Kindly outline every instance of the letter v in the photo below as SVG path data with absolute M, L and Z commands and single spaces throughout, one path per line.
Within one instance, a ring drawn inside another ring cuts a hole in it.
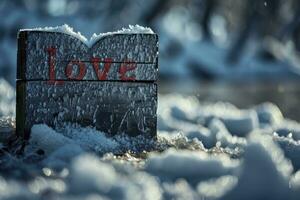
M 105 58 L 104 61 L 104 69 L 102 70 L 99 69 L 100 63 L 101 62 L 100 58 L 93 57 L 92 59 L 91 57 L 91 61 L 93 65 L 94 71 L 95 71 L 98 78 L 98 80 L 107 80 L 107 75 L 110 69 L 112 63 L 112 59 L 110 58 Z

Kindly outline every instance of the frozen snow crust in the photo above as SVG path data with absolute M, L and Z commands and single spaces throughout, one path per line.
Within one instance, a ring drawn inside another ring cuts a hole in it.
M 221 102 L 217 103 L 203 103 L 192 97 L 184 97 L 177 95 L 159 96 L 158 121 L 158 136 L 157 140 L 142 137 L 132 138 L 123 135 L 108 137 L 103 133 L 91 128 L 84 128 L 74 124 L 66 124 L 64 128 L 55 130 L 43 124 L 36 124 L 31 131 L 31 137 L 24 148 L 21 141 L 12 139 L 8 140 L 3 137 L 0 143 L 0 199 L 37 199 L 41 198 L 64 199 L 228 199 L 276 199 L 300 199 L 300 124 L 284 118 L 277 106 L 271 103 L 266 103 L 247 109 L 239 109 L 231 104 Z M 12 118 L 3 117 L 0 121 L 0 132 L 9 132 L 14 125 Z
M 151 28 L 138 25 L 131 25 L 130 24 L 128 28 L 121 28 L 123 29 L 117 31 L 104 33 L 96 34 L 94 33 L 89 40 L 79 32 L 75 32 L 72 27 L 66 24 L 63 24 L 65 25 L 54 27 L 35 28 L 31 29 L 21 29 L 21 31 L 38 31 L 57 32 L 64 33 L 72 36 L 77 38 L 83 42 L 89 47 L 90 47 L 97 41 L 102 37 L 114 34 L 136 34 L 140 33 L 147 34 L 154 34 L 154 33 Z

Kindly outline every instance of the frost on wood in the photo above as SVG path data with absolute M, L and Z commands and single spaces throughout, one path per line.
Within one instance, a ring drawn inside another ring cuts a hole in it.
M 120 80 L 119 73 L 122 64 L 129 68 L 126 64 L 134 64 L 134 70 L 130 70 L 128 75 L 135 76 L 135 80 L 141 80 L 156 81 L 158 65 L 157 61 L 158 57 L 158 39 L 156 34 L 124 34 L 108 35 L 99 39 L 92 47 L 89 47 L 79 39 L 70 35 L 54 32 L 35 31 L 31 32 L 22 30 L 19 34 L 18 57 L 18 69 L 17 78 L 29 80 L 35 79 L 42 80 L 49 80 L 51 75 L 49 71 L 51 70 L 51 65 L 53 65 L 54 71 L 53 78 L 60 80 L 67 80 L 66 69 L 70 63 L 73 74 L 77 74 L 76 69 L 81 65 L 85 65 L 86 71 L 82 79 L 87 80 L 97 80 L 97 69 L 104 73 L 105 67 L 105 62 L 111 65 L 106 79 L 111 80 Z
M 24 29 L 19 32 L 18 39 L 17 108 L 17 132 L 27 137 L 31 127 L 37 123 L 44 123 L 52 127 L 61 127 L 65 122 L 77 123 L 83 126 L 91 126 L 111 135 L 123 133 L 134 135 L 144 134 L 150 136 L 156 136 L 156 130 L 157 88 L 156 84 L 158 69 L 158 36 L 149 29 L 136 25 L 120 31 L 93 36 L 89 42 L 80 34 L 73 32 L 72 28 L 65 26 L 41 29 Z
M 115 34 L 154 34 L 154 33 L 151 28 L 138 25 L 131 25 L 130 24 L 128 28 L 123 28 L 119 30 L 112 32 L 103 33 L 97 34 L 94 33 L 90 39 L 91 40 L 89 40 L 79 32 L 75 32 L 72 27 L 71 27 L 66 24 L 63 24 L 65 25 L 54 27 L 37 28 L 27 29 L 21 29 L 21 31 L 38 31 L 51 32 L 55 32 L 64 33 L 77 38 L 90 47 L 98 40 L 102 37 Z
M 156 133 L 156 95 L 157 89 L 155 84 L 118 82 L 93 82 L 67 81 L 62 86 L 54 85 L 50 85 L 41 81 L 20 82 L 19 86 L 23 87 L 24 99 L 24 110 L 23 108 L 25 123 L 25 131 L 29 131 L 34 124 L 43 123 L 56 127 L 60 127 L 66 122 L 78 123 L 84 126 L 92 126 L 106 133 L 113 135 L 117 133 L 126 133 L 130 135 L 146 134 L 153 137 Z

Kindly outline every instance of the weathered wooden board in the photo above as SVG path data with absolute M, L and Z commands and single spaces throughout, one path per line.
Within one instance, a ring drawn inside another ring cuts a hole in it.
M 74 64 L 74 62 L 91 63 L 90 65 L 108 62 L 111 63 L 117 63 L 114 65 L 119 67 L 123 64 L 130 63 L 135 66 L 135 67 L 129 71 L 133 71 L 137 80 L 157 81 L 158 55 L 158 38 L 156 34 L 114 34 L 105 36 L 99 40 L 91 47 L 89 47 L 77 38 L 63 33 L 31 31 L 22 31 L 19 33 L 18 56 L 19 54 L 17 79 L 28 80 L 48 80 L 50 75 L 49 71 L 52 65 L 56 74 L 58 73 L 56 79 L 63 78 L 65 69 L 70 62 Z M 120 80 L 113 78 L 115 76 L 109 76 L 107 80 Z M 93 79 L 93 77 L 87 76 L 85 80 Z M 87 71 L 94 73 L 93 68 Z
M 28 65 L 26 79 L 29 80 L 68 80 L 72 79 L 89 80 L 121 80 L 130 81 L 131 79 L 134 81 L 152 81 L 157 79 L 157 68 L 156 64 L 133 63 L 127 62 L 129 63 L 96 62 L 66 61 L 55 62 L 54 69 L 51 73 L 50 71 L 51 67 L 49 65 L 45 60 L 35 62 L 34 66 Z M 34 70 L 35 66 L 39 66 L 40 70 Z M 121 72 L 123 68 L 125 71 Z
M 28 137 L 32 125 L 40 123 L 45 123 L 53 127 L 60 127 L 66 122 L 78 123 L 84 126 L 89 126 L 94 127 L 106 133 L 114 135 L 114 134 L 125 133 L 132 136 L 143 134 L 152 137 L 156 135 L 156 120 L 157 98 L 157 84 L 140 83 L 136 82 L 132 83 L 123 82 L 93 81 L 68 81 L 63 84 L 55 85 L 51 85 L 44 81 L 17 81 L 17 90 L 18 96 L 17 103 L 19 107 L 17 128 L 24 131 L 26 137 Z
M 20 31 L 18 37 L 17 95 L 17 133 L 21 136 L 28 138 L 32 125 L 40 123 L 45 123 L 52 127 L 58 128 L 69 122 L 96 128 L 111 135 L 123 133 L 133 136 L 143 134 L 153 138 L 156 134 L 157 87 L 156 83 L 158 76 L 158 38 L 156 34 L 110 34 L 98 39 L 92 46 L 88 46 L 76 37 L 63 33 L 39 31 Z

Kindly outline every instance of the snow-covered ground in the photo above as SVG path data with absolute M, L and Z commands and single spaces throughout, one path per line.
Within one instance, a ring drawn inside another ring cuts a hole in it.
M 3 86 L 6 82 L 2 81 L 0 85 L 1 115 L 6 115 L 0 119 L 0 199 L 37 199 L 41 198 L 58 199 L 233 199 L 298 199 L 300 194 L 300 123 L 285 119 L 277 106 L 271 103 L 266 103 L 247 109 L 239 109 L 231 104 L 222 102 L 216 103 L 199 102 L 196 98 L 173 94 L 159 97 L 158 120 L 158 135 L 157 140 L 152 140 L 141 137 L 129 138 L 123 135 L 110 138 L 95 129 L 80 127 L 76 125 L 66 125 L 63 129 L 55 130 L 43 124 L 36 125 L 32 128 L 30 141 L 24 143 L 10 135 L 14 129 L 14 92 L 12 88 Z M 11 98 L 8 94 L 13 94 Z

